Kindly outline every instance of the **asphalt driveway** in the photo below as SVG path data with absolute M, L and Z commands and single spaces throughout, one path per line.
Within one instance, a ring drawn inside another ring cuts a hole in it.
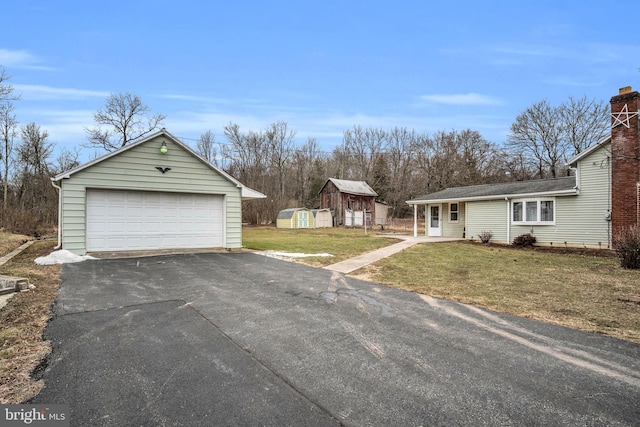
M 70 403 L 72 425 L 187 425 L 348 426 L 555 425 L 639 425 L 640 412 L 640 345 L 482 310 L 349 278 L 339 273 L 247 253 L 209 253 L 91 261 L 64 266 L 60 294 L 54 306 L 55 315 L 45 333 L 54 347 L 43 376 L 45 387 L 33 403 Z

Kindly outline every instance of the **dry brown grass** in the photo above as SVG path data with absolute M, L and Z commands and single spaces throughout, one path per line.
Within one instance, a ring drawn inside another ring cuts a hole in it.
M 27 241 L 34 239 L 25 235 L 6 233 L 0 231 L 0 257 L 6 255 Z
M 37 381 L 31 378 L 31 373 L 50 352 L 50 344 L 43 340 L 43 331 L 50 317 L 51 307 L 56 295 L 59 282 L 60 266 L 40 266 L 32 262 L 35 258 L 49 254 L 53 250 L 54 242 L 42 241 L 34 244 L 0 268 L 0 274 L 29 278 L 30 283 L 35 285 L 37 289 L 16 294 L 0 312 L 0 403 L 5 404 L 23 403 L 38 393 L 43 386 L 42 381 Z

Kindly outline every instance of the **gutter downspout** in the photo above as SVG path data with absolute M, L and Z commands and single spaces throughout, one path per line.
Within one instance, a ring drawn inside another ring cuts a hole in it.
M 58 190 L 58 225 L 57 240 L 57 244 L 54 248 L 54 250 L 60 249 L 62 245 L 61 241 L 62 223 L 62 191 L 61 186 L 56 185 L 55 181 L 52 180 L 52 186 Z
M 577 191 L 579 195 L 580 184 L 580 180 L 579 171 L 577 167 L 570 167 L 569 165 L 568 169 L 574 171 L 575 175 L 576 185 L 575 183 L 574 189 L 577 190 Z
M 417 237 L 417 204 L 415 204 L 413 205 L 414 211 L 414 228 L 413 237 Z
M 511 214 L 510 207 L 510 202 L 508 197 L 505 197 L 507 212 L 507 219 L 506 223 L 507 227 L 506 234 L 507 238 L 507 242 L 509 245 L 511 241 L 510 236 L 510 226 L 511 228 L 510 219 L 510 212 Z

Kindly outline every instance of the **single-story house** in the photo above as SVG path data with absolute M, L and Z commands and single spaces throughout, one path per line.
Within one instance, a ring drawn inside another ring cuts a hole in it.
M 278 213 L 276 224 L 278 228 L 294 229 L 303 228 L 303 229 L 315 227 L 314 217 L 310 209 L 302 207 L 303 208 L 290 208 L 282 210 Z
M 620 89 L 620 94 L 611 98 L 612 124 L 611 135 L 602 139 L 567 162 L 575 175 L 555 179 L 514 182 L 449 188 L 407 201 L 414 209 L 414 235 L 418 235 L 418 208 L 424 209 L 425 221 L 424 235 L 478 239 L 480 232 L 492 232 L 492 241 L 509 243 L 519 235 L 530 233 L 535 236 L 539 244 L 611 248 L 613 235 L 618 229 L 640 224 L 640 134 L 638 120 L 638 109 L 640 105 L 640 94 L 628 87 Z
M 321 200 L 320 205 L 321 209 L 329 209 L 333 215 L 334 225 L 338 226 L 342 225 L 349 226 L 360 226 L 364 225 L 364 219 L 370 225 L 375 223 L 375 200 L 378 194 L 364 181 L 355 181 L 329 178 L 325 183 L 319 192 Z
M 314 224 L 315 228 L 328 228 L 333 226 L 333 219 L 331 213 L 329 209 L 312 209 L 311 211 L 314 218 Z
M 228 174 L 210 163 L 164 129 L 156 133 L 52 178 L 52 182 L 59 192 L 58 246 L 79 255 L 96 252 L 199 248 L 220 248 L 233 249 L 242 247 L 242 201 L 267 197 L 245 186 Z

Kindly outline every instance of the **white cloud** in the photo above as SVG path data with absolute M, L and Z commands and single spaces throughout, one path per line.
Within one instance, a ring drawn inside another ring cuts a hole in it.
M 0 64 L 6 68 L 18 68 L 40 70 L 55 70 L 55 68 L 50 67 L 39 64 L 39 60 L 37 57 L 25 50 L 14 50 L 0 49 Z
M 0 63 L 5 67 L 11 67 L 20 66 L 36 62 L 36 58 L 31 54 L 24 50 L 14 50 L 0 49 Z
M 98 97 L 105 98 L 111 94 L 105 91 L 99 91 L 70 88 L 59 88 L 41 85 L 31 85 L 18 84 L 13 85 L 15 92 L 22 95 L 22 99 L 29 100 L 78 99 L 92 97 Z
M 468 93 L 466 94 L 438 94 L 424 95 L 420 97 L 421 99 L 432 103 L 452 105 L 499 105 L 503 103 L 498 99 L 475 93 Z

